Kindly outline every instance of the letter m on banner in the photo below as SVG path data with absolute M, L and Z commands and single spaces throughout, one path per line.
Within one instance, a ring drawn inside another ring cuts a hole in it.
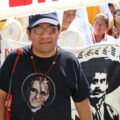
M 9 6 L 12 7 L 23 6 L 27 5 L 32 4 L 32 0 L 9 0 Z

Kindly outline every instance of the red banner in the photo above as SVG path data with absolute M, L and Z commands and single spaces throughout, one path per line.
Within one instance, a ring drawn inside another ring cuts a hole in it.
M 29 5 L 33 3 L 33 0 L 9 0 L 9 6 L 12 7 L 22 6 Z M 46 2 L 46 0 L 38 0 L 38 3 Z M 53 1 L 59 1 L 57 0 L 50 0 Z
M 47 0 L 38 0 L 38 3 L 45 2 Z M 59 1 L 57 0 L 51 0 L 54 1 Z
M 32 0 L 9 0 L 9 6 L 11 7 L 22 6 L 32 4 Z

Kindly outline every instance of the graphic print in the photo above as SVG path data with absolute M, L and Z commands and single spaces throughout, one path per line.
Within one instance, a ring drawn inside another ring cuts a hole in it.
M 54 84 L 51 79 L 47 76 L 43 76 L 45 75 L 34 73 L 36 74 L 33 74 L 27 77 L 24 81 L 21 89 L 22 91 L 23 96 L 25 100 L 25 101 L 33 113 L 34 112 L 35 112 L 41 109 L 43 108 L 41 107 L 46 107 L 52 103 L 54 99 L 55 95 L 55 88 Z
M 120 120 L 120 94 L 119 96 L 120 87 L 120 46 L 116 44 L 98 44 L 91 46 L 87 47 L 84 49 L 80 50 L 80 51 L 77 57 L 79 57 L 78 58 L 83 70 L 83 72 L 90 85 L 92 92 L 92 93 L 89 98 L 93 115 L 93 119 L 96 120 Z M 77 114 L 75 112 L 76 112 L 75 109 L 72 111 L 72 115 L 74 111 L 73 120 L 79 120 L 79 118 Z
M 89 81 L 92 92 L 92 93 L 89 98 L 93 115 L 94 120 L 119 120 L 119 114 L 117 110 L 115 109 L 113 105 L 111 105 L 105 101 L 106 98 L 109 93 L 116 89 L 119 85 L 120 84 L 114 83 L 112 87 L 111 81 L 112 82 L 110 75 L 111 76 L 112 69 L 114 69 L 113 64 L 115 67 L 115 64 L 119 64 L 120 63 L 116 63 L 114 64 L 110 59 L 106 58 L 102 58 L 102 57 L 100 58 L 95 58 L 91 59 L 86 62 L 81 63 L 82 65 L 83 70 L 86 76 L 88 81 Z M 112 79 L 115 81 L 117 80 Z

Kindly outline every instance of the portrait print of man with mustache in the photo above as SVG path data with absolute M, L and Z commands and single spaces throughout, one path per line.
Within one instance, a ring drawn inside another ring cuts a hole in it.
M 85 73 L 86 77 L 88 80 L 89 81 L 92 92 L 92 93 L 89 98 L 90 100 L 91 107 L 93 115 L 93 119 L 96 120 L 119 120 L 119 115 L 117 110 L 116 112 L 116 109 L 111 105 L 105 101 L 106 95 L 109 93 L 107 92 L 109 87 L 110 87 L 110 81 L 108 77 L 110 70 L 111 69 L 109 69 L 112 62 L 110 59 L 106 58 L 93 58 L 87 61 L 88 62 L 83 62 L 82 64 L 83 70 Z

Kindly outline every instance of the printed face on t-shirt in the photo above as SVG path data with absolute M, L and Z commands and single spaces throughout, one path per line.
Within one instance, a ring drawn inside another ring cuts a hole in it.
M 39 74 L 37 73 L 33 73 L 35 74 L 31 74 L 24 79 L 23 83 L 21 88 L 23 97 L 25 101 L 25 102 L 32 112 L 35 112 L 39 110 L 44 107 L 44 108 L 47 107 L 54 101 L 56 90 L 53 80 L 49 78 L 50 77 L 44 75 L 40 73 Z
M 49 96 L 48 91 L 48 85 L 46 81 L 35 80 L 32 85 L 30 89 L 29 98 L 29 103 L 32 108 L 35 108 L 42 107 L 47 99 L 48 99 Z

